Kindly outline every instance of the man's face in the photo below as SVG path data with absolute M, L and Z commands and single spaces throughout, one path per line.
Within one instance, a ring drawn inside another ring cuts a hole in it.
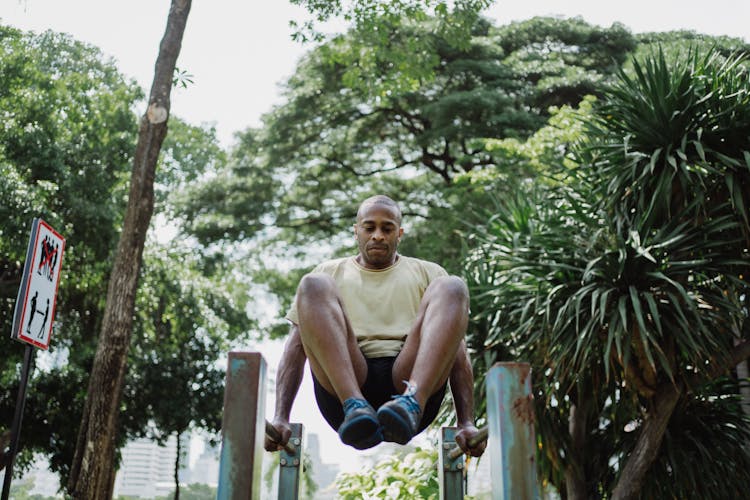
M 357 240 L 360 254 L 360 264 L 369 269 L 383 269 L 395 263 L 397 246 L 404 229 L 400 227 L 398 216 L 395 209 L 386 205 L 377 203 L 370 203 L 361 207 L 358 220 L 354 227 L 355 236 Z

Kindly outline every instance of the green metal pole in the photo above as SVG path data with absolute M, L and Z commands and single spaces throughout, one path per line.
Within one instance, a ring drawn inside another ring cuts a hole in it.
M 486 377 L 487 411 L 489 424 L 489 449 L 493 489 L 492 496 L 493 500 L 535 500 L 540 498 L 536 472 L 536 444 L 534 427 L 535 417 L 531 387 L 531 366 L 527 363 L 498 363 L 491 368 Z
M 280 451 L 279 483 L 278 496 L 278 500 L 298 500 L 301 486 L 301 479 L 303 467 L 302 463 L 303 425 L 299 423 L 290 423 L 292 432 L 289 443 L 291 445 Z
M 265 398 L 266 364 L 259 352 L 229 352 L 224 402 L 224 411 L 222 423 L 222 443 L 217 500 L 255 500 L 260 498 L 262 472 L 263 442 L 265 434 Z
M 455 435 L 458 430 L 456 427 L 442 427 L 440 436 L 439 449 L 438 469 L 439 481 L 439 496 L 440 500 L 463 500 L 464 496 L 464 458 L 462 454 L 454 455 L 451 451 L 456 448 Z

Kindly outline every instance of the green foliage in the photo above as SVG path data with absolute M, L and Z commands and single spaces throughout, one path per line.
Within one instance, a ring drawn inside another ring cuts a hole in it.
M 534 366 L 542 477 L 565 492 L 565 473 L 577 469 L 584 477 L 588 497 L 609 496 L 640 433 L 622 430 L 637 429 L 656 403 L 660 388 L 674 386 L 683 391 L 678 410 L 671 417 L 659 455 L 644 485 L 645 497 L 684 496 L 700 490 L 706 498 L 732 498 L 747 478 L 730 481 L 711 453 L 721 441 L 727 462 L 741 466 L 750 458 L 746 446 L 750 423 L 735 397 L 737 386 L 717 377 L 717 366 L 730 355 L 736 341 L 747 338 L 748 232 L 744 203 L 748 187 L 746 103 L 750 82 L 741 58 L 725 58 L 716 52 L 691 52 L 669 63 L 662 52 L 634 62 L 632 74 L 623 72 L 586 118 L 585 141 L 578 141 L 574 156 L 549 163 L 545 182 L 509 181 L 511 195 L 500 198 L 471 238 L 466 267 L 474 314 L 468 345 L 478 353 L 475 370 L 480 371 L 498 359 L 524 359 Z M 572 443 L 569 420 L 573 407 L 582 417 L 584 443 Z M 689 472 L 694 472 L 707 487 L 695 487 Z
M 9 492 L 9 498 L 16 500 L 55 500 L 61 497 L 48 497 L 38 494 L 33 494 L 29 493 L 35 488 L 35 484 L 32 478 L 28 478 L 21 480 L 17 480 L 12 483 Z
M 250 129 L 238 135 L 239 143 L 227 160 L 226 167 L 223 162 L 211 162 L 207 164 L 216 167 L 216 171 L 209 170 L 207 177 L 203 182 L 189 185 L 172 196 L 176 209 L 175 217 L 185 228 L 188 233 L 196 236 L 200 242 L 206 244 L 217 241 L 228 241 L 246 239 L 267 226 L 263 216 L 274 206 L 273 197 L 281 185 L 279 180 L 269 173 L 265 163 L 266 153 L 263 146 L 257 138 L 257 132 Z M 218 154 L 209 154 L 208 159 L 215 158 Z
M 635 43 L 622 27 L 603 29 L 575 20 L 541 20 L 495 28 L 483 19 L 472 23 L 472 36 L 457 48 L 426 19 L 387 32 L 391 45 L 409 44 L 416 39 L 429 39 L 432 45 L 428 55 L 438 61 L 433 76 L 410 88 L 394 86 L 379 94 L 347 81 L 350 66 L 332 59 L 332 54 L 358 43 L 358 32 L 351 32 L 309 52 L 285 87 L 286 102 L 264 117 L 264 128 L 245 132 L 234 151 L 227 172 L 188 192 L 183 209 L 190 228 L 203 242 L 240 237 L 274 238 L 297 244 L 346 232 L 355 214 L 358 201 L 375 192 L 384 192 L 401 201 L 406 217 L 432 218 L 431 210 L 450 207 L 448 187 L 463 173 L 495 167 L 517 173 L 502 154 L 485 148 L 485 138 L 523 140 L 544 125 L 551 106 L 575 105 L 618 68 L 607 55 L 628 53 Z M 552 54 L 562 54 L 554 65 L 540 64 Z M 391 58 L 387 50 L 374 44 L 370 50 L 380 50 L 384 62 Z M 600 41 L 608 39 L 612 46 L 603 54 Z M 583 52 L 592 55 L 582 58 L 572 55 Z M 529 69 L 533 59 L 538 69 Z M 566 75 L 576 73 L 575 82 Z
M 226 163 L 226 154 L 221 148 L 217 140 L 215 127 L 195 126 L 186 123 L 178 117 L 171 117 L 169 123 L 169 131 L 162 145 L 159 162 L 156 172 L 155 192 L 157 211 L 170 217 L 177 217 L 174 207 L 175 202 L 172 198 L 179 198 L 182 192 L 195 182 L 206 177 L 215 175 L 222 170 Z
M 250 325 L 244 309 L 245 286 L 228 274 L 210 278 L 202 275 L 197 257 L 174 244 L 168 247 L 149 246 L 144 259 L 143 273 L 136 302 L 136 319 L 135 330 L 139 333 L 129 352 L 129 370 L 123 399 L 126 406 L 140 409 L 138 420 L 143 418 L 143 412 L 153 425 L 141 432 L 161 442 L 173 434 L 182 434 L 194 426 L 212 432 L 219 432 L 223 403 L 224 369 L 216 365 L 217 359 L 222 359 L 234 340 L 246 332 Z
M 36 453 L 45 454 L 66 485 L 102 315 L 112 257 L 121 226 L 138 124 L 132 109 L 143 94 L 133 83 L 125 80 L 98 49 L 51 32 L 35 35 L 0 26 L 0 112 L 6 118 L 0 132 L 0 307 L 0 325 L 9 332 L 22 271 L 32 218 L 40 215 L 67 239 L 55 319 L 55 327 L 49 352 L 37 353 L 28 392 L 16 471 L 22 470 Z M 157 439 L 197 426 L 215 432 L 220 424 L 224 375 L 215 365 L 232 343 L 254 326 L 244 310 L 248 290 L 219 253 L 192 246 L 192 241 L 179 240 L 180 247 L 168 248 L 153 244 L 147 249 L 138 300 L 135 331 L 117 436 L 119 446 L 130 436 L 146 434 Z M 226 160 L 211 128 L 191 126 L 172 118 L 157 177 L 157 209 L 170 219 L 171 228 L 179 232 L 179 220 L 174 201 L 183 188 L 220 170 Z M 7 425 L 11 423 L 18 389 L 23 346 L 5 338 L 0 349 L 0 414 Z
M 134 145 L 136 119 L 130 108 L 142 94 L 134 84 L 125 81 L 110 61 L 105 61 L 97 49 L 73 40 L 67 36 L 49 32 L 33 36 L 7 27 L 0 27 L 0 112 L 4 117 L 4 127 L 0 131 L 0 172 L 4 179 L 0 186 L 0 324 L 7 333 L 10 329 L 32 218 L 40 215 L 65 236 L 67 242 L 56 313 L 56 326 L 49 355 L 38 354 L 46 369 L 36 370 L 30 384 L 21 441 L 23 445 L 20 466 L 30 459 L 32 450 L 53 454 L 52 469 L 65 471 L 72 454 L 72 440 L 77 430 L 82 392 L 86 386 L 101 304 L 105 295 L 110 256 L 115 244 L 117 227 L 121 221 L 126 178 Z M 23 347 L 6 339 L 0 359 L 0 412 L 3 422 L 11 422 L 15 404 Z
M 295 22 L 290 23 L 295 30 L 294 39 L 304 42 L 314 40 L 319 42 L 327 38 L 316 28 L 319 24 L 338 18 L 342 19 L 351 26 L 350 32 L 354 35 L 345 44 L 341 35 L 329 37 L 332 50 L 327 52 L 327 61 L 344 67 L 343 79 L 349 87 L 363 90 L 374 96 L 387 94 L 395 89 L 412 91 L 424 81 L 431 79 L 439 61 L 434 56 L 434 40 L 429 36 L 417 36 L 396 41 L 400 33 L 407 31 L 413 26 L 431 19 L 429 32 L 437 34 L 454 46 L 460 48 L 466 47 L 471 36 L 474 24 L 482 10 L 491 4 L 492 0 L 460 0 L 449 3 L 443 0 L 405 0 L 394 2 L 371 0 L 338 1 L 330 2 L 315 0 L 293 0 L 292 3 L 304 6 L 314 18 L 299 25 Z
M 530 101 L 541 111 L 552 105 L 574 104 L 584 95 L 597 93 L 599 85 L 606 80 L 607 75 L 614 73 L 636 47 L 636 41 L 627 28 L 617 23 L 608 28 L 595 27 L 578 18 L 564 20 L 546 17 L 536 17 L 529 20 L 513 23 L 496 30 L 497 41 L 506 57 L 506 62 L 512 66 L 524 80 L 534 83 L 536 90 Z
M 217 493 L 217 489 L 205 484 L 193 483 L 188 485 L 180 487 L 180 500 L 215 500 Z M 163 497 L 158 497 L 154 500 L 171 500 L 175 497 L 173 492 Z
M 640 60 L 657 50 L 661 50 L 670 58 L 676 58 L 685 51 L 686 47 L 692 47 L 702 53 L 712 50 L 727 58 L 742 52 L 748 53 L 750 45 L 741 39 L 725 36 L 714 36 L 683 30 L 678 31 L 642 33 L 635 35 L 638 45 L 635 55 L 635 60 Z
M 744 222 L 747 236 L 748 220 L 745 193 L 750 192 L 750 163 L 745 155 L 750 128 L 750 103 L 749 76 L 744 56 L 722 57 L 716 50 L 703 53 L 691 51 L 684 56 L 669 62 L 661 50 L 642 64 L 635 60 L 632 75 L 622 73 L 620 83 L 611 89 L 611 98 L 602 106 L 599 122 L 593 125 L 592 134 L 603 139 L 588 154 L 587 161 L 595 162 L 602 178 L 603 196 L 610 200 L 610 211 L 619 203 L 616 209 L 625 218 L 631 217 L 631 209 L 637 216 L 660 223 L 697 200 L 694 209 L 699 213 L 730 200 L 734 211 Z M 633 196 L 621 197 L 627 191 Z M 621 168 L 623 162 L 630 168 Z
M 738 394 L 738 384 L 732 381 L 720 380 L 702 389 L 695 398 L 682 402 L 675 412 L 666 434 L 659 458 L 650 470 L 651 479 L 643 490 L 643 498 L 704 498 L 709 499 L 740 498 L 744 495 L 746 474 L 742 478 L 735 476 L 735 471 L 746 471 L 750 465 L 750 455 L 747 451 L 747 444 L 750 439 L 750 427 Z
M 373 467 L 359 473 L 342 473 L 338 475 L 335 483 L 338 490 L 338 497 L 347 500 L 379 498 L 406 498 L 437 499 L 439 495 L 439 484 L 436 466 L 437 458 L 437 450 L 418 448 L 414 451 L 403 455 L 391 455 L 376 463 Z

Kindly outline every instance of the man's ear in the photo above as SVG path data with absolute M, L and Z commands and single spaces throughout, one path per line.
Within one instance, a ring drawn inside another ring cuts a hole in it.
M 353 231 L 353 233 L 356 240 L 357 238 L 357 225 L 356 223 L 352 225 Z

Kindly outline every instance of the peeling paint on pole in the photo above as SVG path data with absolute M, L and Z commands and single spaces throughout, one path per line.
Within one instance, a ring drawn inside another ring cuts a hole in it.
M 263 445 L 265 433 L 265 398 L 266 364 L 259 352 L 230 352 L 228 361 L 222 424 L 222 444 L 218 485 L 217 500 L 244 500 L 259 499 L 261 486 Z
M 489 370 L 486 379 L 487 409 L 489 425 L 489 446 L 493 491 L 492 500 L 532 500 L 540 498 L 536 472 L 535 414 L 531 389 L 531 369 L 529 363 L 498 363 Z
M 302 454 L 304 427 L 301 423 L 290 423 L 292 433 L 290 438 L 289 443 L 293 448 L 294 454 L 285 449 L 280 451 L 279 465 L 278 500 L 298 500 L 301 489 L 301 481 L 303 469 L 303 458 Z

